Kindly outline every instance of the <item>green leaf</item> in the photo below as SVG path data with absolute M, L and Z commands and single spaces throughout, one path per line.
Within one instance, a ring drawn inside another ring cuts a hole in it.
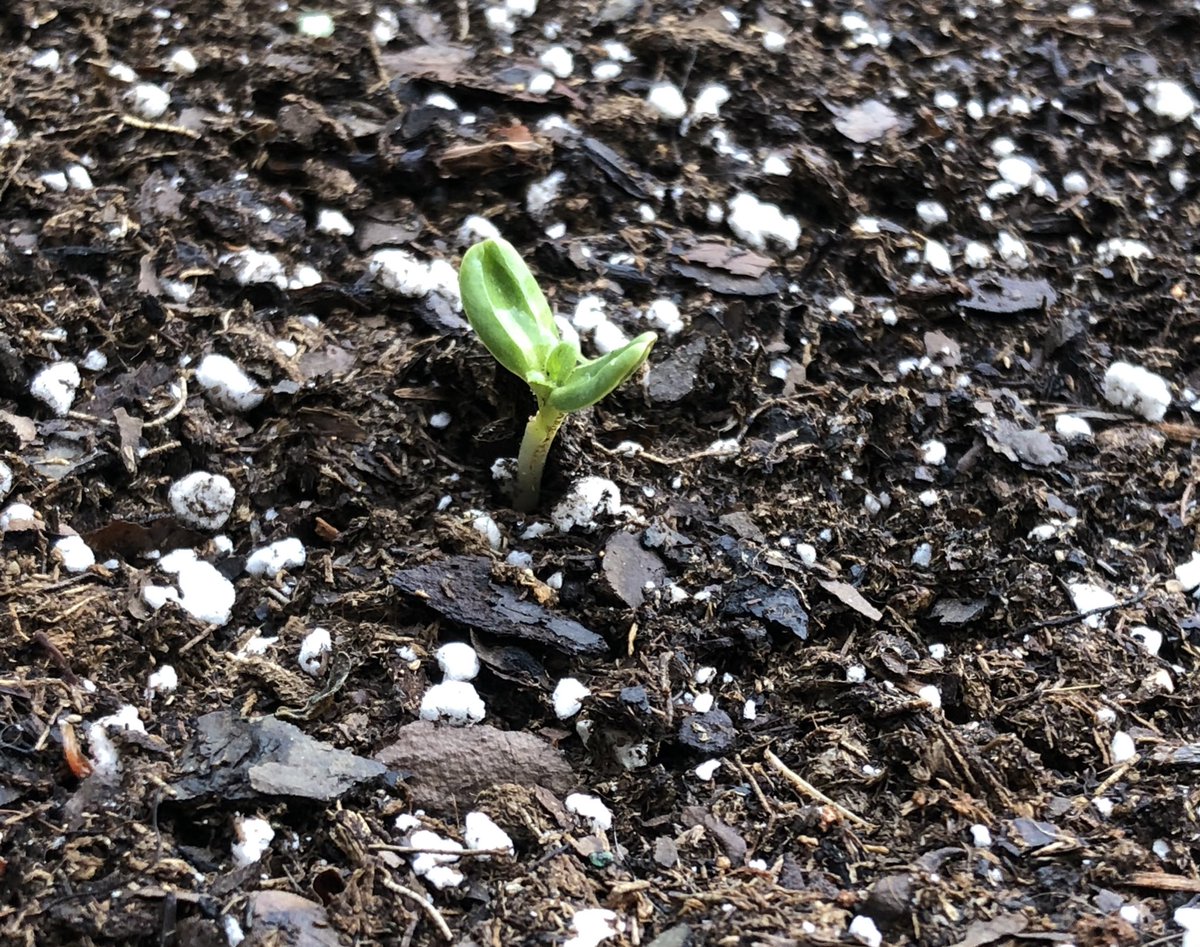
M 558 343 L 548 355 L 545 361 L 545 373 L 551 381 L 554 386 L 562 385 L 569 379 L 580 358 L 580 351 L 574 343 L 565 340 Z
M 542 370 L 547 356 L 560 340 L 551 309 L 533 275 L 511 244 L 501 239 L 489 239 L 469 248 L 460 267 L 459 280 L 463 306 L 468 321 L 488 350 L 505 368 L 524 379 L 532 372 Z
M 589 361 L 579 365 L 564 384 L 554 389 L 547 398 L 547 404 L 556 411 L 567 412 L 576 411 L 596 403 L 614 390 L 645 362 L 658 336 L 652 331 L 639 336 L 622 348 L 593 361 Z

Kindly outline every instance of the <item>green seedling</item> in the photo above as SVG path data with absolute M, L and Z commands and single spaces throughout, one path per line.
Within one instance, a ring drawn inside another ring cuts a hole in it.
M 459 274 L 462 302 L 468 321 L 490 353 L 505 368 L 527 382 L 536 399 L 537 410 L 528 423 L 520 446 L 514 507 L 523 512 L 533 511 L 538 503 L 545 462 L 557 432 L 568 414 L 595 404 L 619 386 L 645 362 L 657 337 L 653 332 L 643 333 L 620 349 L 593 360 L 583 357 L 575 343 L 563 339 L 554 320 L 552 311 L 533 274 L 510 243 L 500 239 L 488 239 L 470 248 L 464 257 Z

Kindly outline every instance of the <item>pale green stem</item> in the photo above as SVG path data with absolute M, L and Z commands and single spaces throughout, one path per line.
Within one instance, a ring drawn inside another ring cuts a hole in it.
M 543 404 L 527 424 L 519 451 L 517 481 L 514 505 L 519 512 L 532 512 L 538 505 L 545 463 L 554 439 L 566 416 Z

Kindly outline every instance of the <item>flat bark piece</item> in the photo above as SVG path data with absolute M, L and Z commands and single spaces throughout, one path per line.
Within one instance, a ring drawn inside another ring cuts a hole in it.
M 644 175 L 623 157 L 611 148 L 595 138 L 585 137 L 582 142 L 582 148 L 585 155 L 609 180 L 612 184 L 629 196 L 641 200 L 647 200 L 651 196 L 643 181 Z
M 385 765 L 317 741 L 293 725 L 270 716 L 246 719 L 231 711 L 217 711 L 198 718 L 197 731 L 181 758 L 180 776 L 173 785 L 176 801 L 246 800 L 262 796 L 285 796 L 327 801 L 339 797 L 359 783 L 384 775 Z
M 485 557 L 459 556 L 439 560 L 401 571 L 393 577 L 392 584 L 407 594 L 417 597 L 430 608 L 454 622 L 501 637 L 514 638 L 539 644 L 573 656 L 599 656 L 609 653 L 608 645 L 601 636 L 575 621 L 519 596 L 515 590 L 491 581 L 489 560 Z
M 494 785 L 515 784 L 530 788 L 540 786 L 559 794 L 569 791 L 577 782 L 574 772 L 561 753 L 545 740 L 523 731 L 506 731 L 484 724 L 467 727 L 449 727 L 426 721 L 418 721 L 400 728 L 396 740 L 377 754 L 378 761 L 405 774 L 407 787 L 412 794 L 414 804 L 431 810 L 446 811 L 472 805 L 480 793 Z
M 700 757 L 708 759 L 724 756 L 733 749 L 737 736 L 737 730 L 728 714 L 718 708 L 706 712 L 688 715 L 681 723 L 678 734 L 679 743 Z
M 780 282 L 768 273 L 754 278 L 732 274 L 712 267 L 695 265 L 684 262 L 672 262 L 672 268 L 677 274 L 721 295 L 755 297 L 772 295 L 779 292 Z
M 809 616 L 795 592 L 787 588 L 777 588 L 752 580 L 743 580 L 726 600 L 722 608 L 723 614 L 732 617 L 750 616 L 787 630 L 802 640 L 808 639 Z
M 1048 282 L 1042 279 L 1021 279 L 988 274 L 984 277 L 967 280 L 971 295 L 959 302 L 960 308 L 977 313 L 997 315 L 1010 315 L 1028 312 L 1039 312 L 1057 303 L 1057 294 Z
M 674 350 L 668 358 L 655 366 L 647 381 L 647 394 L 651 401 L 658 403 L 672 403 L 680 401 L 689 395 L 694 388 L 701 361 L 707 350 L 707 342 L 702 338 L 696 338 Z
M 962 625 L 972 620 L 982 613 L 986 606 L 986 601 L 981 599 L 968 600 L 950 599 L 942 599 L 935 603 L 930 612 L 932 618 L 936 618 L 942 625 Z
M 1012 461 L 1037 466 L 1048 466 L 1067 461 L 1067 451 L 1060 445 L 1055 443 L 1047 432 L 1038 430 L 1027 430 L 1003 418 L 984 425 L 985 439 L 991 449 Z
M 620 531 L 613 534 L 606 543 L 603 564 L 604 576 L 613 593 L 630 608 L 639 608 L 643 603 L 648 582 L 654 587 L 660 586 L 666 575 L 666 569 L 661 559 L 654 553 L 643 548 L 639 540 L 639 534 Z

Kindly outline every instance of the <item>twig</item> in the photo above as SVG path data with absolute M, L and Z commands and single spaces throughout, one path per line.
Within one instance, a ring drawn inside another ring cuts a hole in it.
M 371 851 L 385 851 L 400 854 L 424 854 L 445 855 L 447 850 L 407 846 L 400 846 L 381 843 L 369 845 Z M 492 856 L 509 856 L 513 854 L 510 849 L 468 849 L 458 850 L 453 853 L 456 858 L 464 858 Z
M 186 376 L 181 376 L 178 385 L 179 394 L 176 401 L 165 414 L 148 422 L 144 422 L 142 426 L 143 430 L 159 427 L 168 423 L 180 414 L 186 403 L 188 396 L 188 389 Z
M 1140 760 L 1140 755 L 1135 755 L 1131 759 L 1120 765 L 1100 784 L 1095 789 L 1092 793 L 1093 800 L 1101 798 L 1109 789 L 1123 778 L 1127 772 L 1137 764 Z
M 143 130 L 158 131 L 175 134 L 179 134 L 197 141 L 202 138 L 201 134 L 191 129 L 181 126 L 166 123 L 150 122 L 128 114 L 124 114 L 119 117 L 122 124 Z
M 768 801 L 753 774 L 747 766 L 739 760 L 737 764 L 740 772 L 750 785 L 760 805 L 768 817 L 768 827 L 772 826 L 776 817 L 773 808 Z
M 404 886 L 395 881 L 386 870 L 380 869 L 380 882 L 387 888 L 393 892 L 417 902 L 425 911 L 446 941 L 453 941 L 453 935 L 447 923 L 435 904 L 421 893 Z
M 457 41 L 463 42 L 470 36 L 470 26 L 469 5 L 468 0 L 456 0 L 457 24 Z
M 873 830 L 875 827 L 823 793 L 788 767 L 771 750 L 764 750 L 765 760 L 799 791 L 804 795 L 832 808 L 840 815 L 851 823 L 865 830 Z
M 4 180 L 0 185 L 0 201 L 2 199 L 12 181 L 25 162 L 28 156 L 26 152 L 21 152 L 16 161 L 14 162 Z
M 1090 617 L 1107 613 L 1122 608 L 1138 604 L 1144 600 L 1152 589 L 1149 583 L 1144 590 L 1133 596 L 1110 605 L 1097 607 L 1084 612 L 1038 621 L 1018 629 L 1016 635 L 1027 634 L 1038 629 L 1056 627 L 1082 621 Z

